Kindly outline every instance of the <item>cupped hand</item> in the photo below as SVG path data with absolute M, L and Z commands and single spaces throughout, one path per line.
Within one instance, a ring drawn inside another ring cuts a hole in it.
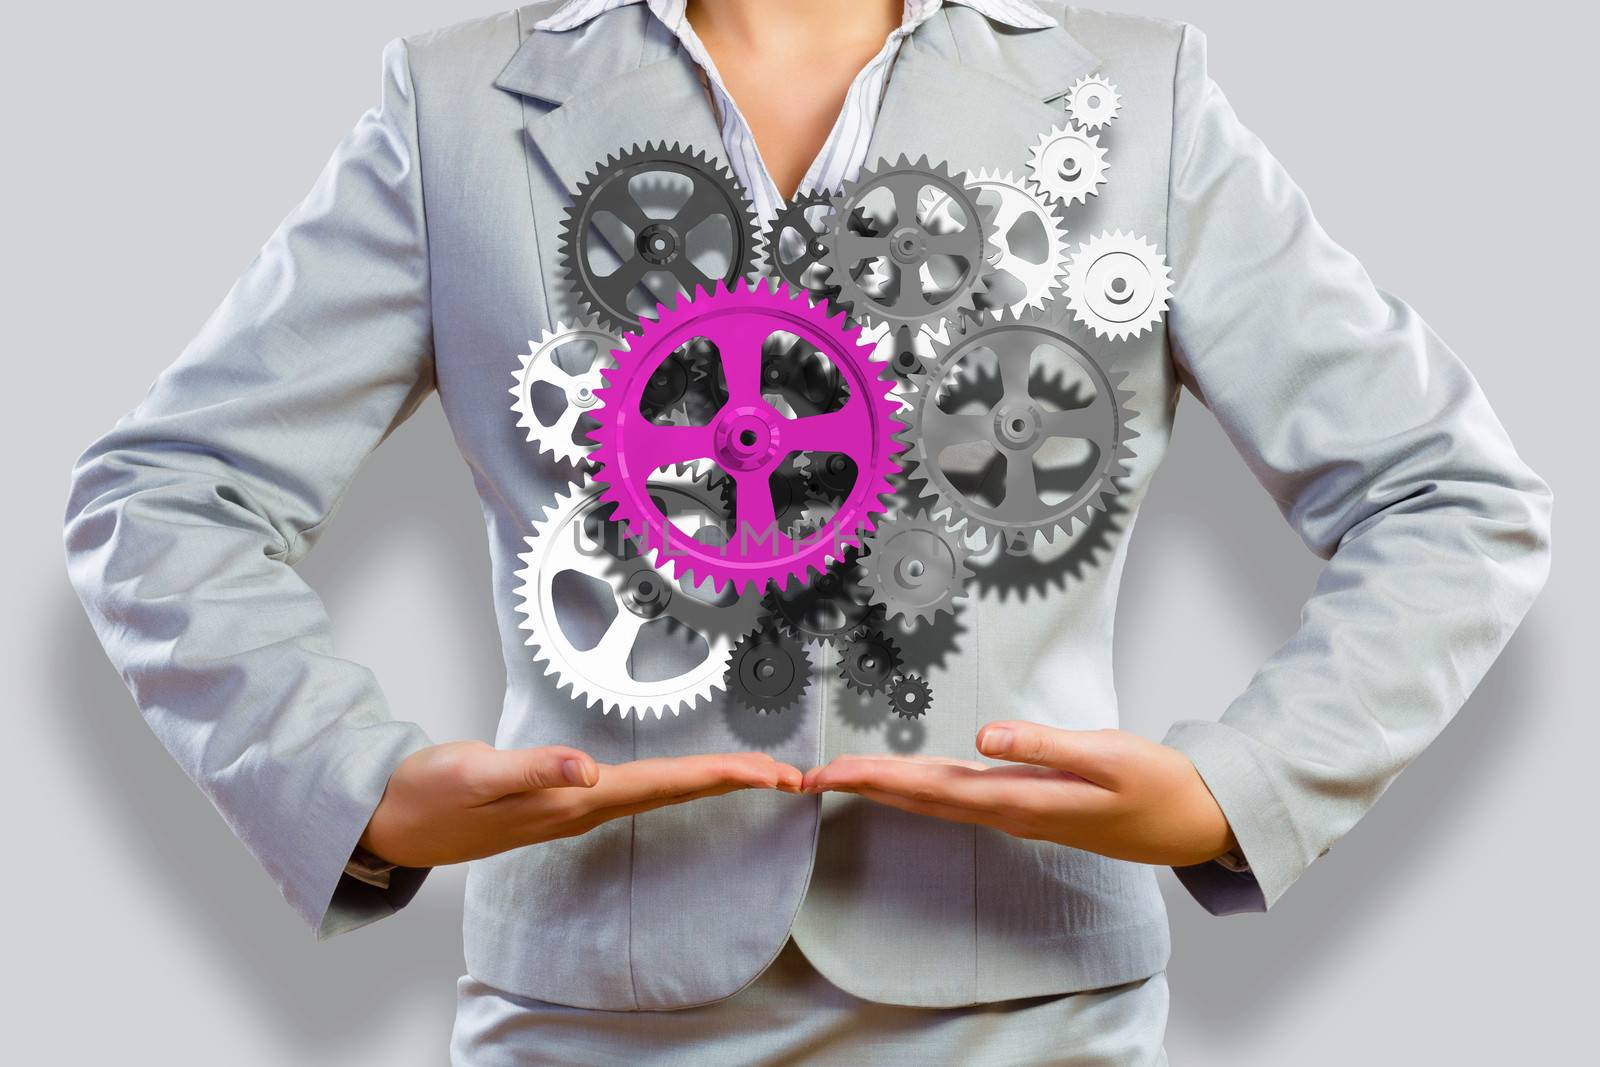
M 978 732 L 977 747 L 983 754 L 1010 762 L 1004 765 L 924 756 L 842 756 L 805 774 L 804 792 L 843 791 L 911 812 L 953 821 L 986 825 L 1022 838 L 1050 841 L 1120 859 L 1156 865 L 1184 866 L 1210 861 L 1238 847 L 1226 818 L 1191 761 L 1177 750 L 1120 730 L 1070 731 L 1018 720 L 990 723 Z
M 402 866 L 424 868 L 474 860 L 527 845 L 583 834 L 607 821 L 664 806 L 754 787 L 799 792 L 802 772 L 763 753 L 750 752 L 647 759 L 612 765 L 602 764 L 578 749 L 560 746 L 501 751 L 481 742 L 455 742 L 421 749 L 403 761 L 391 776 L 384 794 L 361 839 L 361 845 L 382 860 Z

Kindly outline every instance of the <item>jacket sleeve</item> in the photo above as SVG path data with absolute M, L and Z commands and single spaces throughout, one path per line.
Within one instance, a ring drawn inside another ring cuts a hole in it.
M 428 264 L 413 97 L 405 46 L 397 41 L 384 52 L 382 100 L 345 138 L 308 196 L 278 229 L 189 347 L 158 378 L 142 402 L 83 454 L 73 471 L 65 534 L 69 574 L 103 644 L 153 731 L 266 869 L 295 910 L 324 938 L 371 921 L 407 904 L 425 872 L 407 872 L 384 891 L 343 874 L 347 862 L 397 763 L 429 742 L 417 725 L 393 720 L 370 671 L 334 653 L 329 619 L 318 596 L 292 568 L 316 540 L 361 461 L 426 398 L 433 386 Z
M 1542 586 L 1548 570 L 1551 492 L 1522 461 L 1468 369 L 1407 305 L 1375 287 L 1358 262 L 1318 226 L 1303 195 L 1260 141 L 1243 127 L 1207 72 L 1204 37 L 1186 27 L 1176 70 L 1168 244 L 1176 285 L 1168 327 L 1174 359 L 1185 384 L 1210 410 L 1306 545 L 1328 561 L 1296 631 L 1216 721 L 1176 723 L 1165 741 L 1189 755 L 1233 826 L 1249 870 L 1213 864 L 1179 870 L 1180 880 L 1213 913 L 1266 909 L 1371 807 L 1387 786 L 1440 732 L 1486 673 Z

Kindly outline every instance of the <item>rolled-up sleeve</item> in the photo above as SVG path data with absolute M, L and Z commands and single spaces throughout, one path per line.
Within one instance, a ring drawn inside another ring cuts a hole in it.
M 362 460 L 426 398 L 433 386 L 428 257 L 412 85 L 403 42 L 385 50 L 382 99 L 343 141 L 307 198 L 275 233 L 189 347 L 156 381 L 141 404 L 85 452 L 73 471 L 65 534 L 69 574 L 102 642 L 150 726 L 319 936 L 330 936 L 393 912 L 415 893 L 422 872 L 408 872 L 385 890 L 345 875 L 346 864 L 397 763 L 429 742 L 419 726 L 393 719 L 372 673 L 335 653 L 326 609 L 293 566 L 312 546 Z
M 1179 870 L 1179 877 L 1204 906 L 1217 913 L 1269 908 L 1310 865 L 1359 820 L 1389 784 L 1452 719 L 1497 656 L 1545 581 L 1549 563 L 1551 491 L 1521 459 L 1468 369 L 1408 305 L 1375 287 L 1359 263 L 1321 230 L 1303 195 L 1263 144 L 1241 124 L 1207 71 L 1204 37 L 1186 28 L 1176 73 L 1168 245 L 1177 283 L 1169 325 L 1174 360 L 1186 385 L 1213 412 L 1241 455 L 1309 548 L 1328 561 L 1294 635 L 1271 657 L 1217 721 L 1180 721 L 1166 740 L 1191 758 L 1232 824 L 1248 869 L 1211 864 Z

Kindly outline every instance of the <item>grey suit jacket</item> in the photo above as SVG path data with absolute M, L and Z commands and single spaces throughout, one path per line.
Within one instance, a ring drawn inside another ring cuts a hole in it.
M 382 96 L 195 340 L 138 407 L 85 453 L 75 471 L 66 532 L 71 578 L 148 722 L 310 924 L 328 936 L 403 906 L 424 872 L 404 872 L 387 894 L 341 874 L 395 764 L 429 740 L 391 715 L 370 672 L 336 655 L 322 604 L 296 572 L 365 456 L 435 390 L 481 495 L 508 676 L 498 745 L 577 744 L 604 762 L 761 744 L 751 715 L 715 704 L 666 720 L 602 717 L 556 693 L 526 651 L 512 592 L 525 533 L 567 477 L 527 445 L 508 410 L 507 388 L 524 342 L 575 311 L 556 269 L 556 239 L 570 186 L 610 151 L 650 139 L 721 148 L 696 72 L 643 6 L 624 7 L 566 34 L 531 31 L 545 4 L 395 43 L 385 53 Z M 1182 385 L 1212 411 L 1310 549 L 1329 560 L 1300 628 L 1218 721 L 1180 723 L 1167 740 L 1191 756 L 1231 821 L 1253 873 L 1233 875 L 1214 864 L 1180 873 L 1213 910 L 1269 906 L 1352 824 L 1461 706 L 1517 623 L 1546 576 L 1550 492 L 1520 460 L 1468 371 L 1407 305 L 1381 292 L 1314 221 L 1305 199 L 1208 78 L 1202 35 L 1181 24 L 1046 6 L 1062 25 L 1019 33 L 950 6 L 906 41 L 883 106 L 872 157 L 927 154 L 959 168 L 1022 169 L 1028 145 L 1062 116 L 1062 92 L 1097 68 L 1120 86 L 1126 109 L 1107 135 L 1114 180 L 1070 221 L 1079 240 L 1109 228 L 1145 233 L 1166 249 L 1178 282 L 1168 324 L 1134 342 L 1082 344 L 1128 380 L 1140 436 L 1120 507 L 1074 537 L 1053 596 L 1002 595 L 1003 581 L 965 603 L 960 644 L 931 677 L 941 701 L 913 738 L 846 732 L 859 707 L 838 686 L 819 686 L 766 745 L 779 758 L 810 767 L 839 749 L 914 744 L 923 752 L 971 757 L 975 727 L 999 714 L 1081 729 L 1115 726 L 1112 620 L 1131 523 L 1165 449 Z M 759 973 L 791 933 L 830 980 L 868 999 L 942 1006 L 1106 986 L 1160 971 L 1169 952 L 1165 916 L 1150 868 L 901 813 L 850 797 L 742 793 L 660 810 L 472 865 L 465 920 L 468 969 L 483 982 L 529 997 L 602 1009 L 666 1009 L 726 998 Z

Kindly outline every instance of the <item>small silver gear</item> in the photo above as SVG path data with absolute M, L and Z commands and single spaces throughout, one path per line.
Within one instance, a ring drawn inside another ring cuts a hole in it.
M 1131 427 L 1133 393 L 1119 388 L 1127 373 L 1111 375 L 1072 338 L 1069 309 L 1056 303 L 1044 312 L 990 314 L 945 347 L 928 375 L 917 378 L 906 419 L 907 474 L 936 498 L 935 516 L 952 515 L 951 523 L 1001 537 L 1008 551 L 1026 554 L 1038 534 L 1071 533 L 1074 521 L 1085 521 L 1119 491 L 1136 433 Z M 1077 385 L 1087 385 L 1087 400 L 1075 391 L 1052 397 L 1045 388 L 1054 384 L 1036 371 L 1035 360 L 1050 360 Z M 971 390 L 968 397 L 956 386 L 972 379 L 983 364 L 991 364 L 998 389 Z M 1083 454 L 1085 443 L 1093 448 L 1087 459 Z
M 1114 85 L 1100 74 L 1081 77 L 1067 94 L 1066 105 L 1069 116 L 1076 125 L 1091 132 L 1096 131 L 1112 122 L 1118 115 L 1122 106 L 1122 99 Z
M 1098 335 L 1113 341 L 1140 336 L 1160 322 L 1169 306 L 1173 280 L 1165 257 L 1156 246 L 1144 238 L 1118 231 L 1099 235 L 1084 243 L 1073 256 L 1068 270 L 1067 299 L 1076 319 Z
M 836 301 L 867 327 L 884 326 L 907 337 L 975 307 L 975 297 L 983 291 L 991 253 L 992 211 L 979 204 L 974 192 L 943 163 L 931 164 L 926 155 L 913 162 L 903 155 L 895 162 L 880 161 L 876 167 L 863 170 L 856 181 L 846 183 L 834 202 L 833 220 L 849 220 L 822 235 L 827 286 L 838 288 Z M 953 201 L 946 217 L 955 220 L 955 228 L 925 219 L 921 207 L 930 188 Z M 953 271 L 954 277 L 938 277 L 936 273 Z
M 607 519 L 612 506 L 600 499 L 600 487 L 587 480 L 557 500 L 527 538 L 515 594 L 527 645 L 559 689 L 570 689 L 574 699 L 620 716 L 675 713 L 711 697 L 721 686 L 727 658 L 738 638 L 758 624 L 761 601 L 756 595 L 712 594 L 709 585 L 691 589 L 653 569 L 620 525 Z M 675 522 L 689 528 L 698 523 L 717 536 L 724 520 L 715 493 L 700 482 L 652 481 L 651 492 Z M 640 640 L 648 627 L 663 640 Z
M 1104 184 L 1109 167 L 1106 150 L 1100 144 L 1096 135 L 1067 126 L 1053 128 L 1042 136 L 1029 153 L 1028 170 L 1030 179 L 1046 198 L 1066 206 L 1086 202 L 1089 196 L 1098 195 L 1100 185 Z
M 518 427 L 526 430 L 528 441 L 538 446 L 539 450 L 574 465 L 582 462 L 593 447 L 582 430 L 585 416 L 599 404 L 596 392 L 605 383 L 600 373 L 614 362 L 611 352 L 620 345 L 620 339 L 591 320 L 580 321 L 569 327 L 561 323 L 544 332 L 539 340 L 530 342 L 529 352 L 521 354 L 510 392 L 514 398 L 511 410 L 518 415 Z M 558 394 L 565 403 L 557 412 L 548 410 Z
M 887 619 L 902 617 L 908 622 L 932 623 L 939 613 L 955 611 L 956 601 L 964 596 L 967 583 L 974 576 L 968 561 L 970 553 L 962 535 L 922 511 L 912 515 L 902 512 L 879 526 L 865 543 L 862 559 L 863 579 L 875 602 L 883 606 Z
M 993 273 L 986 279 L 986 291 L 976 301 L 980 310 L 1010 306 L 1014 311 L 1042 307 L 1059 291 L 1064 279 L 1068 253 L 1068 233 L 1060 204 L 1041 195 L 1036 189 L 1009 172 L 982 170 L 966 174 L 966 185 L 977 192 L 981 202 L 994 208 L 992 225 L 994 253 L 989 262 Z M 930 222 L 942 219 L 951 206 L 950 197 L 936 194 L 926 207 Z

